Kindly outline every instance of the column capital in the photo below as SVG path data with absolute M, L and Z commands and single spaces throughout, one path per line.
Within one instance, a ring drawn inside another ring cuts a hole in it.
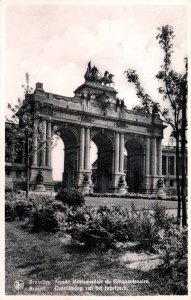
M 83 125 L 83 127 L 87 129 L 91 129 L 91 126 L 89 125 Z
M 46 117 L 47 122 L 52 123 L 53 121 L 51 117 Z
M 40 118 L 40 122 L 44 122 L 47 121 L 47 117 L 41 116 Z

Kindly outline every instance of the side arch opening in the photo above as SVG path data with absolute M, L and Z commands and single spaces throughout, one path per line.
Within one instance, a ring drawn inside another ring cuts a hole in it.
M 144 149 L 141 143 L 135 139 L 131 139 L 126 142 L 125 147 L 127 152 L 126 167 L 126 178 L 127 184 L 129 188 L 128 189 L 129 192 L 133 192 L 135 193 L 140 192 L 142 185 L 143 181 L 144 167 Z

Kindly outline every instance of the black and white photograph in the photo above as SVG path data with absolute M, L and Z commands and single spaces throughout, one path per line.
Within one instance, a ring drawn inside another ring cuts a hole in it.
M 1 134 L 3 143 L 1 181 L 2 239 L 4 258 L 3 300 L 15 296 L 54 296 L 58 299 L 72 299 L 74 295 L 93 299 L 117 297 L 168 296 L 189 299 L 188 282 L 188 164 L 189 160 L 188 125 L 188 70 L 190 11 L 189 1 L 75 1 L 1 1 Z

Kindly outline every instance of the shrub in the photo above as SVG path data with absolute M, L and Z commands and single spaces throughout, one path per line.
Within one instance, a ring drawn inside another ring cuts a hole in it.
M 179 263 L 183 260 L 187 260 L 188 248 L 188 236 L 187 229 L 180 229 L 180 227 L 174 224 L 170 224 L 172 225 L 167 229 L 162 232 L 160 238 L 160 242 L 158 246 L 158 248 L 162 255 L 166 269 L 170 269 L 173 267 L 172 266 L 177 268 Z
M 17 201 L 21 200 L 25 201 L 26 200 L 26 196 L 25 192 L 17 191 L 13 191 L 15 192 L 6 192 L 5 195 L 5 201 L 8 201 L 12 203 L 12 202 L 15 203 Z
M 33 207 L 33 206 L 32 202 L 21 200 L 17 201 L 14 204 L 15 216 L 19 218 L 19 220 L 22 220 L 26 218 L 27 217 L 29 217 L 31 211 Z
M 187 294 L 188 290 L 187 282 L 188 280 L 188 235 L 187 228 L 182 229 L 178 226 L 172 223 L 168 228 L 161 231 L 161 237 L 158 246 L 158 250 L 163 260 L 163 264 L 161 266 L 170 276 L 172 280 L 172 288 L 174 294 L 183 295 Z
M 167 230 L 170 226 L 176 222 L 175 218 L 173 216 L 169 216 L 166 212 L 166 208 L 157 201 L 152 207 L 153 212 L 148 211 L 143 208 L 140 212 L 137 212 L 133 203 L 132 204 L 132 212 L 129 216 L 128 225 L 128 231 L 129 239 L 137 240 L 142 248 L 146 250 L 153 251 L 157 252 L 157 245 L 160 240 L 160 235 L 162 230 Z
M 58 220 L 57 220 L 55 212 L 52 206 L 48 205 L 49 206 L 43 206 L 35 207 L 31 213 L 30 215 L 29 226 L 31 230 L 36 232 L 41 231 L 52 232 L 56 232 L 60 229 L 59 228 Z
M 21 177 L 19 178 L 13 178 L 13 190 L 21 190 L 25 191 L 26 189 L 26 177 Z
M 10 221 L 14 221 L 15 217 L 15 213 L 13 203 L 12 203 L 8 201 L 6 201 L 5 204 L 5 221 L 10 222 Z
M 139 242 L 141 247 L 146 250 L 150 250 L 148 251 L 154 250 L 154 245 L 158 242 L 159 238 L 159 228 L 157 224 L 156 224 L 154 220 L 151 216 L 149 212 L 145 210 L 143 210 L 140 220 L 138 220 L 139 224 L 138 225 L 138 229 L 136 233 L 136 238 Z
M 5 220 L 8 221 L 14 221 L 17 216 L 16 212 L 15 211 L 15 203 L 20 200 L 19 199 L 23 200 L 25 199 L 25 195 L 16 193 L 14 192 L 6 192 L 5 195 Z
M 6 176 L 5 179 L 5 192 L 12 192 L 13 190 L 13 182 L 11 178 Z
M 84 224 L 78 224 L 80 225 L 75 224 L 71 229 L 67 231 L 71 234 L 73 240 L 82 243 L 90 250 L 94 249 L 107 250 L 112 247 L 114 246 L 114 237 L 103 225 L 103 221 L 101 217 L 99 215 L 99 217 L 92 219 L 94 220 L 89 220 Z
M 42 206 L 51 205 L 53 203 L 53 199 L 54 200 L 52 196 L 47 195 L 35 194 L 31 194 L 30 196 L 29 194 L 28 200 L 33 202 L 36 206 L 40 206 L 38 205 Z
M 112 208 L 105 207 L 92 208 L 84 206 L 86 207 L 71 211 L 68 216 L 68 220 L 70 225 L 68 229 L 67 228 L 67 233 L 71 234 L 73 240 L 84 244 L 84 246 L 91 250 L 92 249 L 107 250 L 110 248 L 115 248 L 116 243 L 119 241 L 125 241 L 128 239 L 127 232 L 127 226 L 126 221 L 122 214 L 122 210 L 119 206 Z
M 57 200 L 59 200 L 65 204 L 69 205 L 67 206 L 71 206 L 75 207 L 84 205 L 85 201 L 84 197 L 81 192 L 77 191 L 76 189 L 68 188 L 62 188 L 58 193 L 55 198 Z
M 63 202 L 57 201 L 56 200 L 52 202 L 52 207 L 55 211 L 59 211 L 62 212 L 67 213 L 68 209 L 67 206 L 62 203 Z
M 175 219 L 167 214 L 164 206 L 162 206 L 157 202 L 153 207 L 153 213 L 147 210 L 143 209 L 141 211 L 137 211 L 133 202 L 130 209 L 132 210 L 124 209 L 119 206 L 113 207 L 102 206 L 98 207 L 87 207 L 89 206 L 80 207 L 76 209 L 70 208 L 66 220 L 68 224 L 67 233 L 71 234 L 73 240 L 84 244 L 88 249 L 99 249 L 106 250 L 110 248 L 115 248 L 116 242 L 126 242 L 127 240 L 134 241 L 138 241 L 141 248 L 151 251 L 158 251 L 157 246 L 161 239 L 161 235 L 163 231 L 168 231 L 171 227 Z
M 69 224 L 85 224 L 87 220 L 91 219 L 91 211 L 93 210 L 88 207 L 84 206 L 85 207 L 79 207 L 74 209 L 70 208 L 67 215 L 66 222 Z
M 154 212 L 153 216 L 155 220 L 155 223 L 159 226 L 164 226 L 165 222 L 167 218 L 166 210 L 165 206 L 164 206 L 160 204 L 158 203 L 160 202 L 155 202 L 152 206 L 153 212 Z

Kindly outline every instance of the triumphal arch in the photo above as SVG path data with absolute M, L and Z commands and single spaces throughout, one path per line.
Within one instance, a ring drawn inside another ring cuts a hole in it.
M 33 96 L 35 107 L 42 119 L 43 132 L 42 138 L 46 143 L 46 147 L 39 152 L 34 153 L 31 163 L 30 178 L 30 189 L 35 190 L 36 178 L 40 168 L 42 171 L 44 179 L 44 184 L 47 190 L 53 189 L 53 185 L 51 161 L 51 145 L 50 138 L 54 132 L 59 133 L 65 145 L 64 167 L 63 182 L 65 186 L 74 187 L 84 192 L 117 193 L 133 192 L 150 193 L 155 192 L 158 179 L 162 176 L 162 142 L 164 125 L 156 113 L 149 117 L 142 115 L 138 115 L 127 109 L 123 99 L 117 98 L 117 92 L 112 85 L 113 79 L 113 75 L 107 71 L 101 76 L 97 68 L 89 63 L 85 75 L 85 82 L 75 89 L 73 97 L 67 97 L 45 92 L 42 83 L 37 83 Z M 98 153 L 98 157 L 96 165 L 96 171 L 92 175 L 92 168 L 90 164 L 90 142 L 92 141 L 97 145 Z M 33 142 L 34 149 L 37 145 L 37 141 L 34 137 Z M 123 153 L 125 148 L 127 156 Z

